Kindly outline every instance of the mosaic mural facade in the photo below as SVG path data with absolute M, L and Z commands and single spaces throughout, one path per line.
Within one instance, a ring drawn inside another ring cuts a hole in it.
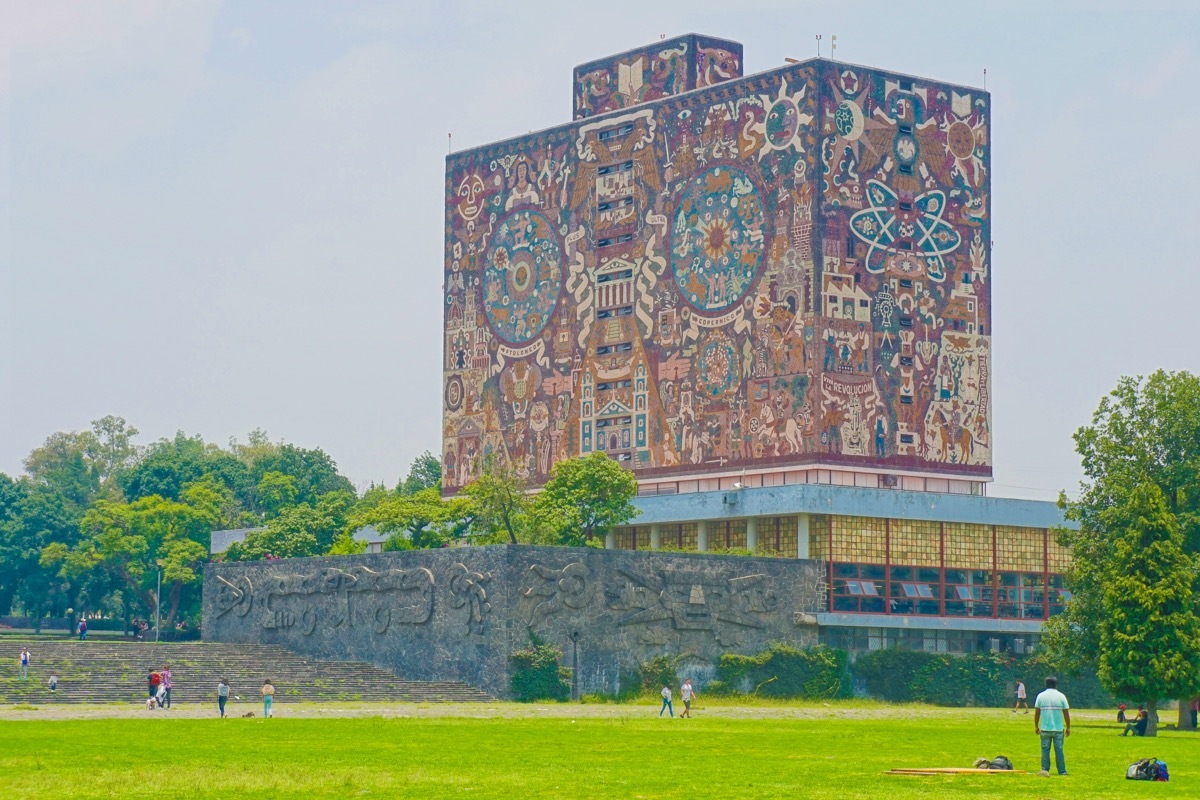
M 735 42 L 690 34 L 578 66 L 574 71 L 574 119 L 581 119 L 714 85 L 742 76 L 742 46 Z
M 692 90 L 686 80 L 607 100 L 588 78 L 601 68 L 593 63 L 577 69 L 576 123 L 452 155 L 447 160 L 443 453 L 446 490 L 451 493 L 478 475 L 487 457 L 509 462 L 533 483 L 542 483 L 557 460 L 600 450 L 647 477 L 822 463 L 989 478 L 991 471 L 989 94 L 820 59 Z M 697 37 L 684 37 L 633 54 L 657 53 L 683 41 L 702 53 Z M 604 62 L 615 70 L 629 54 Z M 699 60 L 684 72 L 698 80 Z

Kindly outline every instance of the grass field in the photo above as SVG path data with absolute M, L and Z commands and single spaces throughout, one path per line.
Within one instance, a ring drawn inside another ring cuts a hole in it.
M 1002 710 L 954 710 L 860 704 L 743 707 L 708 704 L 693 720 L 659 719 L 649 706 L 512 705 L 450 706 L 283 705 L 275 719 L 213 719 L 207 705 L 151 714 L 133 707 L 0 709 L 0 789 L 6 797 L 71 798 L 273 798 L 298 797 L 645 798 L 1059 798 L 1200 797 L 1200 734 L 1166 732 L 1156 740 L 1120 738 L 1110 712 L 1076 712 L 1076 728 L 1067 742 L 1068 778 L 1027 775 L 933 777 L 883 775 L 891 767 L 969 766 L 975 757 L 1007 754 L 1018 768 L 1037 773 L 1039 753 L 1031 717 Z M 1170 763 L 1171 784 L 1129 783 L 1122 778 L 1128 763 L 1152 755 Z

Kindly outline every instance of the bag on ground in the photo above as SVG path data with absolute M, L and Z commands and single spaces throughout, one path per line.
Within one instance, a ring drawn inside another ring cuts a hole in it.
M 999 754 L 996 758 L 989 760 L 985 758 L 976 759 L 973 765 L 976 769 L 999 770 L 1013 770 L 1014 768 L 1011 761 L 1007 757 Z
M 1129 766 L 1126 776 L 1127 780 L 1138 780 L 1164 782 L 1169 782 L 1169 775 L 1166 763 L 1155 758 L 1147 758 L 1139 761 Z

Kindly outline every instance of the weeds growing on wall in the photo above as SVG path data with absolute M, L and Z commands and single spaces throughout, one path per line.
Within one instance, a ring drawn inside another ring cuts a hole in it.
M 543 700 L 567 700 L 571 694 L 571 670 L 560 666 L 558 661 L 563 652 L 557 647 L 549 644 L 531 632 L 530 646 L 513 651 L 510 657 L 513 665 L 511 681 L 514 699 L 523 702 Z
M 750 656 L 731 654 L 722 655 L 718 663 L 718 679 L 708 690 L 719 693 L 742 691 L 767 697 L 813 699 L 851 696 L 851 682 L 847 667 L 846 652 L 821 645 L 803 650 L 790 644 L 775 642 L 759 654 Z

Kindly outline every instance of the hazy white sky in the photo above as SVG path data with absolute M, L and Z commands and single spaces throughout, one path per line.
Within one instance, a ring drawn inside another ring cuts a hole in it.
M 838 38 L 838 59 L 973 85 L 986 81 L 993 95 L 995 494 L 1050 499 L 1080 477 L 1070 436 L 1121 375 L 1166 368 L 1200 371 L 1200 272 L 1191 242 L 1200 219 L 1200 102 L 1200 2 L 1137 2 L 671 2 L 539 3 L 201 2 L 0 0 L 0 471 L 18 473 L 24 456 L 52 431 L 78 429 L 106 413 L 122 414 L 142 430 L 144 443 L 181 430 L 220 442 L 262 426 L 274 437 L 326 449 L 355 482 L 396 480 L 419 451 L 440 449 L 443 182 L 448 131 L 459 149 L 569 121 L 573 65 L 679 33 L 697 31 L 743 42 L 747 73 L 815 54 L 815 34 Z

